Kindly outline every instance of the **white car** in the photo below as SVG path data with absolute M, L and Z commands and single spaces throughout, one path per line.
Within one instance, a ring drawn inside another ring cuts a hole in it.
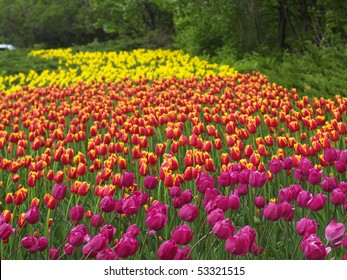
M 1 44 L 0 45 L 0 51 L 9 50 L 11 51 L 16 49 L 15 48 L 13 45 L 3 43 Z

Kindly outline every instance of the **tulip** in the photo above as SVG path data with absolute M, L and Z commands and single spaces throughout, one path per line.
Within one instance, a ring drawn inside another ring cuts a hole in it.
M 316 232 L 318 227 L 318 223 L 308 218 L 303 218 L 297 222 L 296 223 L 296 231 L 297 231 L 299 235 L 303 236 L 313 234 L 317 233 Z
M 72 222 L 80 222 L 78 221 L 82 220 L 84 213 L 84 208 L 82 206 L 78 205 L 72 207 L 69 212 L 69 216 Z
M 127 188 L 133 185 L 134 181 L 134 174 L 131 172 L 125 172 L 122 176 L 120 180 L 120 182 L 121 186 Z
M 147 175 L 144 180 L 143 183 L 145 188 L 149 190 L 154 189 L 157 187 L 158 181 L 156 177 L 152 175 Z
M 138 249 L 139 245 L 137 239 L 129 235 L 124 235 L 124 236 L 114 248 L 114 250 L 117 256 L 121 258 L 126 258 L 135 255 Z M 144 245 L 145 244 L 141 245 L 144 246 Z
M 339 160 L 340 161 L 336 161 L 335 164 L 336 171 L 339 173 L 344 173 L 347 169 L 346 163 Z
M 116 228 L 114 226 L 110 225 L 106 225 L 100 230 L 99 234 L 100 234 L 106 237 L 108 241 L 108 242 L 112 240 L 116 232 Z
M 233 210 L 238 210 L 239 208 L 241 203 L 240 198 L 236 192 L 235 193 L 230 195 L 229 198 L 229 208 Z M 219 208 L 221 208 L 220 206 Z
M 309 202 L 312 198 L 312 195 L 307 191 L 303 191 L 305 190 L 301 191 L 298 195 L 297 200 L 296 198 L 297 203 L 300 207 L 305 208 L 309 206 L 307 206 L 308 200 Z
M 247 184 L 239 183 L 237 189 L 238 195 L 240 196 L 244 196 L 248 194 L 249 188 Z
M 280 206 L 281 214 L 281 218 L 285 221 L 291 221 L 293 219 L 294 215 L 294 207 L 291 205 L 286 201 L 283 201 Z
M 194 235 L 194 232 L 192 232 L 189 226 L 184 224 L 184 225 L 176 227 L 173 231 L 171 235 L 171 239 L 175 241 L 178 245 L 186 245 L 190 242 Z
M 331 248 L 326 248 L 319 238 L 319 237 L 314 234 L 312 234 L 308 236 L 301 242 L 300 248 L 304 253 L 305 257 L 312 260 L 320 260 L 324 259 L 329 252 Z
M 102 215 L 98 214 L 94 214 L 91 218 L 91 223 L 92 227 L 99 228 L 97 227 L 101 227 L 104 222 L 104 217 L 103 219 Z
M 327 176 L 325 176 L 321 184 L 323 191 L 330 192 L 334 190 L 334 189 L 338 187 L 338 180 L 336 178 L 332 178 Z
M 265 198 L 263 196 L 259 196 L 254 198 L 254 203 L 257 208 L 264 208 L 264 207 L 266 203 Z
M 52 194 L 51 194 L 55 199 L 60 200 L 61 200 L 66 196 L 67 186 L 60 184 L 55 184 L 52 190 Z
M 110 212 L 114 211 L 115 207 L 115 202 L 113 196 L 110 196 L 110 195 L 102 198 L 99 204 L 99 206 L 102 211 L 106 213 L 110 213 Z
M 129 197 L 123 202 L 122 207 L 122 212 L 127 215 L 131 215 L 137 213 L 139 209 L 140 205 L 140 202 L 136 199 L 133 197 Z
M 89 243 L 88 243 L 92 251 L 97 252 L 99 252 L 105 248 L 108 242 L 108 241 L 107 237 L 101 234 L 98 234 L 92 238 Z
M 329 163 L 332 164 L 333 164 L 336 159 L 337 161 L 337 154 L 336 150 L 329 148 L 327 148 L 324 152 L 324 160 Z
M 164 260 L 173 260 L 178 250 L 178 246 L 174 240 L 167 240 L 162 243 L 158 249 L 157 254 L 158 258 Z
M 291 170 L 293 166 L 293 162 L 292 158 L 285 158 L 283 161 L 283 168 L 286 170 Z
M 337 247 L 341 245 L 343 241 L 342 241 L 345 230 L 345 225 L 342 223 L 336 223 L 335 219 L 334 221 L 333 219 L 327 226 L 325 230 L 325 237 L 326 239 L 333 248 Z
M 191 202 L 193 198 L 193 194 L 191 190 L 190 189 L 186 189 L 188 190 L 183 191 L 181 195 L 182 200 L 183 198 L 184 203 L 189 203 Z
M 182 193 L 182 191 L 181 187 L 177 186 L 173 186 L 170 191 L 169 193 L 171 197 L 180 197 Z
M 146 219 L 146 226 L 150 229 L 156 231 L 160 230 L 161 229 L 167 224 L 168 218 L 166 214 L 167 213 L 168 205 L 164 206 L 161 202 L 157 202 L 151 206 L 147 214 Z
M 346 198 L 346 194 L 341 191 L 342 190 L 337 188 L 332 191 L 332 196 L 331 194 L 330 201 L 331 201 L 333 205 L 337 206 L 345 204 L 344 203 Z
M 263 172 L 255 171 L 251 171 L 249 177 L 249 182 L 250 186 L 254 187 L 259 188 L 263 187 L 266 182 L 268 179 L 265 173 Z
M 33 207 L 32 209 L 31 207 L 25 215 L 24 218 L 26 222 L 30 224 L 34 224 L 39 220 L 40 216 L 39 209 L 37 207 Z
M 206 219 L 210 226 L 213 227 L 218 221 L 223 220 L 225 219 L 223 210 L 218 208 L 209 213 Z
M 126 234 L 130 235 L 128 236 L 133 236 L 134 238 L 140 234 L 140 230 L 137 226 L 136 224 L 133 224 L 129 226 L 126 231 Z
M 208 188 L 214 188 L 214 178 L 211 176 L 207 174 L 203 173 L 199 173 L 196 179 L 196 183 L 197 189 L 199 192 L 204 194 Z
M 267 220 L 276 221 L 281 217 L 281 205 L 276 204 L 272 202 L 270 202 L 270 203 L 266 205 L 262 212 L 262 214 Z
M 185 205 L 180 209 L 178 214 L 180 218 L 184 221 L 191 222 L 195 220 L 199 214 L 199 210 L 196 206 L 196 205 L 190 203 Z
M 226 240 L 234 233 L 235 228 L 231 223 L 229 219 L 223 219 L 225 220 L 220 220 L 215 223 L 212 229 L 213 234 L 217 236 L 217 237 L 221 239 Z
M 76 251 L 76 248 L 70 245 L 71 244 L 66 244 L 64 247 L 64 254 L 68 256 L 69 256 L 73 255 Z
M 22 247 L 28 249 L 29 254 L 30 253 L 34 253 L 37 252 L 38 248 L 38 239 L 36 237 L 32 236 L 28 236 L 23 238 L 22 237 L 21 243 Z
M 275 159 L 272 159 L 269 163 L 269 169 L 271 173 L 276 174 L 281 172 L 282 168 L 283 165 L 282 160 L 274 158 Z
M 304 157 L 300 159 L 299 166 L 299 170 L 300 170 L 302 175 L 306 177 L 308 177 L 309 173 L 309 170 L 313 168 L 313 163 L 307 158 Z
M 222 172 L 218 178 L 218 184 L 222 187 L 226 187 L 230 185 L 230 176 L 228 172 Z
M 307 179 L 310 184 L 315 185 L 319 184 L 321 180 L 322 172 L 322 171 L 315 168 L 313 168 L 309 169 L 308 179 L 307 177 Z
M 249 179 L 251 171 L 246 169 L 242 170 L 239 174 L 239 183 L 244 184 L 249 184 Z M 253 177 L 254 181 L 254 184 L 256 184 L 255 179 L 259 179 L 256 177 L 262 177 L 258 175 L 259 172 Z
M 346 233 L 343 239 L 342 244 L 345 249 L 347 249 L 347 233 Z
M 15 232 L 15 229 L 10 226 L 10 225 L 6 223 L 2 223 L 0 226 L 0 238 L 3 240 L 5 240 L 9 238 L 9 236 Z
M 117 259 L 117 256 L 114 251 L 110 248 L 106 248 L 97 253 L 96 258 L 96 260 L 113 260 Z
M 37 249 L 40 251 L 44 251 L 47 248 L 48 242 L 47 238 L 44 236 L 43 236 L 39 238 L 38 241 Z
M 339 189 L 345 194 L 347 194 L 347 182 L 340 182 L 339 185 Z
M 55 248 L 51 248 L 49 252 L 49 257 L 50 259 L 55 260 L 59 259 L 60 255 L 60 253 L 59 249 Z
M 308 208 L 312 211 L 317 211 L 321 210 L 324 206 L 327 197 L 323 194 L 318 194 L 314 196 L 307 202 L 307 204 Z

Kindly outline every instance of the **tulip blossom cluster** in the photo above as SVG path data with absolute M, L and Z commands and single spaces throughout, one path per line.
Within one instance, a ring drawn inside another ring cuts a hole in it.
M 141 259 L 179 260 L 202 259 L 347 259 L 347 146 L 347 99 L 337 95 L 334 99 L 300 96 L 295 89 L 289 90 L 271 82 L 261 73 L 241 74 L 226 66 L 219 66 L 178 52 L 136 50 L 129 53 L 74 53 L 70 50 L 33 51 L 29 54 L 45 59 L 60 58 L 59 71 L 0 78 L 0 196 L 1 202 L 0 225 L 1 259 L 93 259 L 100 260 Z

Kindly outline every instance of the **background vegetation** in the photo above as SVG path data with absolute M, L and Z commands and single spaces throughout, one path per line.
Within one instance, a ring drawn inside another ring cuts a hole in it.
M 129 50 L 140 47 L 151 48 L 181 48 L 193 55 L 198 55 L 214 62 L 232 65 L 241 72 L 259 71 L 269 76 L 270 80 L 287 87 L 296 87 L 301 94 L 331 97 L 337 94 L 346 96 L 347 76 L 347 52 L 345 47 L 347 38 L 347 18 L 345 14 L 347 2 L 330 0 L 193 0 L 74 0 L 0 0 L 0 40 L 25 49 L 0 55 L 0 75 L 19 71 L 24 72 L 31 68 L 39 71 L 44 68 L 39 61 L 26 57 L 27 48 L 52 48 L 73 46 L 74 50 Z M 53 61 L 48 67 L 56 67 Z

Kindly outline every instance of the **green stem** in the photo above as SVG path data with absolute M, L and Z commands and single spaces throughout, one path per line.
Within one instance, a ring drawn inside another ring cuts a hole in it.
M 191 255 L 193 251 L 197 246 L 198 244 L 204 240 L 211 234 L 212 234 L 212 231 L 211 231 L 205 235 L 196 242 L 191 249 L 188 255 L 187 254 L 187 258 Z

